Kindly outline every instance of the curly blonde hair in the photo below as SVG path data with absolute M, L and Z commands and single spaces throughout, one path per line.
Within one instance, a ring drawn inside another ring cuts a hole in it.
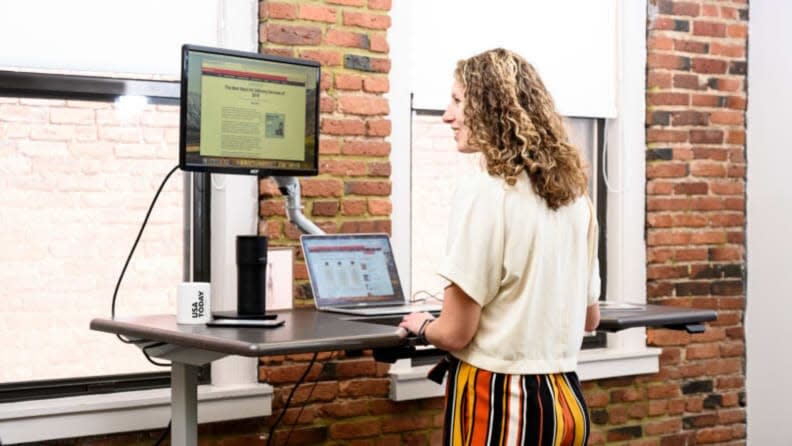
M 522 171 L 526 172 L 536 193 L 542 197 L 551 209 L 559 209 L 587 191 L 588 177 L 584 162 L 578 149 L 570 143 L 561 119 L 549 94 L 534 67 L 520 56 L 508 50 L 497 48 L 458 62 L 455 75 L 463 87 L 465 96 L 464 119 L 470 133 L 469 140 L 470 145 L 479 149 L 483 155 L 489 174 L 504 177 L 508 184 L 514 185 L 517 177 Z

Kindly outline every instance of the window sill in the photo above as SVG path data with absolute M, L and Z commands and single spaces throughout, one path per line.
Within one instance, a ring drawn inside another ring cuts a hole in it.
M 164 428 L 167 424 L 171 414 L 170 388 L 149 390 L 0 404 L 0 444 L 9 444 L 142 430 Z M 272 385 L 255 383 L 236 385 L 203 385 L 198 387 L 198 423 L 213 422 L 270 415 L 273 392 Z
M 626 351 L 622 349 L 612 349 L 606 348 L 581 351 L 577 374 L 582 382 L 597 379 L 655 373 L 659 370 L 659 356 L 662 349 L 645 347 L 634 351 Z M 438 397 L 444 396 L 445 384 L 437 384 L 427 379 L 426 375 L 433 365 L 411 367 L 406 359 L 392 366 L 390 374 L 390 398 L 395 401 L 400 401 Z

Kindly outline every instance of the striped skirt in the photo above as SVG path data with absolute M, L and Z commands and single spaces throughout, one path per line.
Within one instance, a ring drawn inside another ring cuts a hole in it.
M 510 375 L 486 371 L 454 359 L 451 363 L 447 380 L 443 444 L 457 446 L 502 446 L 513 445 L 536 446 L 581 446 L 587 443 L 589 431 L 589 420 L 588 413 L 577 376 L 574 372 L 543 375 Z

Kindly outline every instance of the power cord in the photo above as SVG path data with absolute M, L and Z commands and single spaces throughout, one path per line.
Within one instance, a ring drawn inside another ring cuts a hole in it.
M 283 446 L 287 446 L 291 435 L 295 428 L 313 392 L 317 386 L 319 379 L 323 374 L 328 363 L 334 359 L 335 359 L 337 352 L 333 352 L 328 360 L 324 362 L 320 371 L 319 375 L 316 380 L 314 380 L 313 384 L 294 421 L 288 433 L 285 441 Z
M 266 446 L 270 446 L 273 438 L 276 427 L 280 423 L 287 411 L 290 403 L 297 389 L 303 382 L 312 368 L 318 356 L 318 352 L 315 351 L 306 369 L 295 384 L 290 392 L 284 405 L 284 407 L 279 416 L 271 426 L 269 430 Z M 303 409 L 310 395 L 313 391 L 313 387 L 303 403 Z M 288 439 L 294 427 L 293 425 L 284 444 L 288 444 Z M 302 408 L 300 413 L 295 421 L 295 425 L 302 412 Z M 314 388 L 318 381 L 318 377 L 314 384 Z
M 117 281 L 112 298 L 111 309 L 111 318 L 115 320 L 115 310 L 118 292 L 122 281 L 131 259 L 140 240 L 154 206 L 160 194 L 171 175 L 180 167 L 178 165 L 173 167 L 163 180 L 158 189 L 148 209 L 142 224 Z M 139 340 L 132 340 L 124 338 L 121 334 L 116 334 L 117 338 L 124 343 L 129 344 L 139 344 L 147 341 Z M 144 349 L 143 351 L 148 361 L 157 366 L 167 366 L 167 364 L 157 363 L 150 358 Z
M 142 224 L 117 281 L 113 294 L 111 306 L 111 318 L 115 320 L 115 310 L 117 297 L 120 285 L 133 255 L 140 240 L 154 206 L 166 183 L 179 166 L 177 165 L 170 170 L 161 183 L 148 209 Z M 147 349 L 162 345 L 162 343 L 155 343 L 143 346 L 142 351 L 147 360 L 154 365 L 162 367 L 170 367 L 169 363 L 161 363 L 154 360 L 148 354 Z M 142 344 L 149 341 L 138 339 L 127 339 L 118 333 L 116 336 L 121 342 L 128 344 Z M 171 429 L 171 419 L 169 423 L 156 442 L 154 446 L 159 446 L 167 437 Z
M 442 290 L 435 293 L 431 293 L 425 290 L 418 290 L 412 294 L 410 303 L 423 302 L 430 299 L 434 299 L 443 302 L 443 297 L 441 296 Z M 416 297 L 423 294 L 429 297 L 419 298 Z
M 154 445 L 155 446 L 160 446 L 165 439 L 167 438 L 170 431 L 172 422 L 170 420 L 167 426 L 158 439 Z

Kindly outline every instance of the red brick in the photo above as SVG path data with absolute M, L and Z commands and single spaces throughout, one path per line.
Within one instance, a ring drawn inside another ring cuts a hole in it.
M 376 375 L 376 363 L 370 359 L 364 359 L 362 360 L 346 360 L 337 362 L 334 366 L 336 378 L 341 379 L 346 379 L 350 378 Z
M 654 35 L 647 39 L 647 46 L 650 51 L 663 50 L 672 50 L 674 46 L 674 43 L 672 38 L 665 36 L 658 35 Z
M 273 2 L 270 1 L 266 2 L 262 2 L 261 5 L 262 16 L 266 18 L 277 19 L 295 19 L 297 16 L 297 10 L 296 5 L 288 3 Z
M 388 156 L 391 152 L 391 147 L 390 142 L 373 140 L 348 140 L 343 143 L 341 150 L 343 154 L 348 155 L 375 156 Z
M 339 202 L 336 200 L 329 201 L 314 201 L 312 206 L 311 215 L 314 216 L 334 216 L 338 213 L 339 207 Z
M 687 130 L 661 130 L 649 128 L 646 133 L 646 137 L 647 143 L 672 143 L 687 142 L 689 135 Z
M 370 176 L 377 177 L 389 177 L 391 174 L 391 164 L 388 160 L 384 162 L 368 162 L 368 172 Z
M 704 42 L 693 41 L 687 40 L 674 40 L 674 48 L 676 51 L 689 53 L 700 54 L 705 54 L 708 52 L 709 44 Z
M 259 204 L 259 215 L 263 217 L 280 216 L 286 216 L 285 208 L 285 204 L 283 200 L 261 200 Z
M 304 197 L 337 197 L 342 195 L 343 189 L 343 184 L 341 180 L 331 179 L 305 178 L 301 180 L 301 192 Z
M 303 58 L 315 61 L 327 67 L 334 67 L 341 66 L 342 62 L 342 56 L 340 52 L 332 50 L 321 50 L 305 49 L 300 51 L 300 56 Z
M 336 99 L 331 97 L 322 95 L 320 99 L 320 112 L 323 113 L 329 113 L 327 114 L 333 113 L 336 109 Z
M 373 116 L 374 115 L 386 115 L 390 112 L 388 100 L 380 96 L 340 96 L 339 101 L 340 111 L 348 114 Z
M 726 37 L 726 25 L 722 23 L 703 21 L 694 21 L 692 29 L 693 35 L 701 36 L 720 37 Z
M 746 39 L 748 30 L 747 25 L 741 24 L 731 24 L 727 26 L 726 35 L 731 38 Z
M 365 213 L 367 206 L 367 202 L 364 200 L 350 199 L 348 200 L 343 200 L 342 205 L 342 209 L 343 215 L 357 216 L 362 215 Z
M 373 119 L 367 121 L 366 126 L 366 134 L 370 136 L 390 136 L 391 132 L 391 121 L 386 119 Z
M 716 111 L 711 113 L 711 120 L 713 124 L 736 125 L 740 126 L 744 126 L 745 122 L 744 117 L 744 113 L 740 112 L 732 111 Z
M 726 177 L 726 167 L 722 164 L 717 163 L 701 162 L 695 162 L 690 167 L 690 171 L 691 175 L 702 177 Z
M 671 113 L 671 123 L 675 126 L 707 126 L 709 122 L 710 113 L 692 110 L 688 110 Z
M 343 24 L 346 26 L 360 27 L 370 29 L 384 30 L 389 28 L 391 25 L 391 21 L 390 16 L 382 14 L 374 14 L 349 11 L 343 11 Z
M 358 195 L 372 195 L 389 196 L 391 192 L 391 185 L 390 181 L 384 180 L 372 180 L 370 181 L 348 181 L 345 186 L 347 194 Z
M 334 138 L 320 138 L 319 148 L 320 150 L 320 154 L 322 155 L 341 154 L 340 145 L 338 140 Z
M 368 77 L 363 80 L 363 90 L 370 93 L 385 93 L 389 91 L 389 82 L 388 78 L 382 78 Z
M 321 120 L 321 131 L 326 134 L 333 135 L 364 135 L 366 130 L 365 124 L 361 119 L 337 119 L 325 118 Z
M 361 397 L 383 397 L 388 395 L 390 381 L 387 379 L 381 379 L 363 379 L 344 381 L 338 383 L 340 395 L 344 397 L 356 398 Z
M 370 437 L 375 436 L 381 433 L 381 421 L 377 419 L 368 420 L 345 423 L 334 423 L 329 428 L 329 434 L 332 439 L 348 439 L 364 437 Z
M 348 400 L 344 401 L 334 402 L 327 404 L 321 405 L 318 410 L 319 414 L 324 417 L 341 418 L 352 417 L 366 415 L 369 413 L 368 406 L 368 402 L 364 400 Z
M 380 216 L 386 216 L 391 214 L 392 210 L 392 205 L 389 199 L 385 200 L 373 199 L 368 200 L 368 210 L 371 215 Z
M 384 35 L 372 35 L 369 37 L 370 43 L 370 50 L 374 52 L 383 53 L 389 53 L 389 45 L 387 39 Z
M 706 58 L 693 58 L 691 67 L 692 71 L 698 73 L 702 73 L 723 74 L 727 72 L 728 64 L 725 60 Z
M 690 142 L 700 144 L 721 144 L 724 139 L 724 134 L 722 130 L 690 130 Z
M 677 105 L 682 106 L 689 105 L 690 101 L 690 95 L 685 93 L 656 92 L 658 93 L 647 93 L 647 104 L 656 106 L 661 105 Z
M 375 72 L 384 73 L 388 73 L 391 68 L 391 63 L 390 59 L 384 58 L 370 58 L 370 69 Z
M 367 174 L 367 167 L 365 161 L 344 159 L 325 159 L 320 162 L 320 174 L 328 174 L 336 176 L 362 176 Z
M 736 44 L 732 44 L 715 41 L 710 42 L 710 54 L 716 56 L 725 56 L 727 57 L 745 59 L 745 42 L 741 42 Z
M 712 95 L 703 95 L 700 94 L 696 95 L 692 95 L 691 100 L 691 105 L 699 107 L 720 107 L 722 106 L 721 102 L 722 100 L 720 96 Z
M 348 90 L 353 91 L 361 89 L 363 84 L 363 77 L 359 75 L 336 73 L 335 76 L 335 87 L 340 90 Z
M 689 66 L 690 62 L 689 58 L 670 54 L 664 54 L 650 53 L 647 58 L 647 67 L 650 69 L 654 69 L 685 70 Z
M 365 6 L 366 4 L 366 0 L 326 0 L 325 2 L 329 4 L 332 4 L 348 6 Z
M 432 426 L 432 417 L 428 415 L 418 415 L 413 414 L 409 415 L 402 415 L 388 418 L 382 421 L 382 433 L 391 433 L 411 431 L 429 428 Z
M 698 90 L 703 88 L 703 85 L 698 75 L 686 74 L 673 74 L 673 88 L 683 89 Z M 668 87 L 670 90 L 670 85 Z
M 299 18 L 304 20 L 313 21 L 317 21 L 327 23 L 335 23 L 337 14 L 336 8 L 322 6 L 309 4 L 300 4 L 299 11 Z
M 646 167 L 646 174 L 647 178 L 665 178 L 682 177 L 688 175 L 688 169 L 687 165 L 679 163 L 648 163 Z
M 266 37 L 268 42 L 289 45 L 318 45 L 321 41 L 321 29 L 317 27 L 299 26 L 276 24 L 266 24 Z
M 648 89 L 670 89 L 672 85 L 672 77 L 671 73 L 654 70 L 649 70 L 647 81 L 647 85 Z
M 366 49 L 369 44 L 365 34 L 348 31 L 329 29 L 325 35 L 324 40 L 324 44 L 330 46 L 337 46 L 353 48 L 361 48 Z
M 388 11 L 392 8 L 392 0 L 368 0 L 368 5 L 369 9 L 375 10 L 379 10 Z

